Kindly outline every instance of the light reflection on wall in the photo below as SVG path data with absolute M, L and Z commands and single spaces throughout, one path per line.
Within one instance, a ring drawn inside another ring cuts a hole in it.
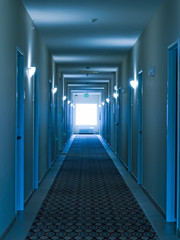
M 34 27 L 32 24 L 30 27 L 30 31 L 28 33 L 28 49 L 27 64 L 27 69 L 31 67 L 32 67 L 32 57 L 33 45 L 33 41 Z M 28 87 L 27 92 L 28 90 L 28 95 L 31 96 L 32 92 L 31 94 L 32 90 L 32 78 L 28 77 L 27 77 L 28 83 Z
M 138 81 L 137 76 L 137 47 L 135 47 L 133 53 L 133 66 L 134 74 L 133 72 L 134 76 L 134 79 L 132 80 Z M 136 94 L 138 86 L 135 88 L 134 87 L 134 92 L 133 97 L 134 95 L 134 102 L 137 96 L 136 95 L 138 94 Z

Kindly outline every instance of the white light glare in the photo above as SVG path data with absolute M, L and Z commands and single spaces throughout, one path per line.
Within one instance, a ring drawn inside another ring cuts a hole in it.
M 27 75 L 28 79 L 29 79 L 35 74 L 36 68 L 37 67 L 29 67 L 29 69 L 28 67 L 26 71 Z
M 101 108 L 101 104 L 99 104 L 99 108 Z
M 73 103 L 71 103 L 71 107 L 73 107 Z
M 106 102 L 109 103 L 110 101 L 110 99 L 108 98 L 106 98 Z
M 66 96 L 63 96 L 63 101 L 64 101 L 68 98 Z
M 131 79 L 130 84 L 133 89 L 136 89 L 138 85 L 138 81 L 136 80 L 132 80 Z
M 115 92 L 113 95 L 113 96 L 116 100 L 118 97 L 118 93 Z
M 92 126 L 97 125 L 97 104 L 76 104 L 76 125 L 80 125 L 85 126 L 90 125 Z
M 57 87 L 53 87 L 55 88 L 52 88 L 52 92 L 54 95 L 57 91 Z
M 69 104 L 67 105 L 69 105 L 71 101 L 69 99 L 67 103 Z
M 104 104 L 106 103 L 102 102 L 102 106 L 106 105 Z

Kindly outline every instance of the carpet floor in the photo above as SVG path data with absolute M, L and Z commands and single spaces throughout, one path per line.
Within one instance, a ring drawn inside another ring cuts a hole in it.
M 158 238 L 150 223 L 120 174 L 109 156 L 97 136 L 93 135 L 85 136 L 76 136 L 66 157 L 61 168 L 56 177 L 32 225 L 26 238 L 27 240 L 40 239 L 57 240 L 55 239 L 66 240 L 78 240 L 82 239 L 87 240 L 102 240 L 106 239 L 111 240 L 134 240 L 138 239 L 147 240 L 152 239 L 154 240 Z

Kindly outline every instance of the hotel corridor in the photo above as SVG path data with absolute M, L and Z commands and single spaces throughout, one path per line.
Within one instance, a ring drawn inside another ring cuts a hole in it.
M 97 136 L 76 136 L 59 172 L 58 173 L 38 213 L 26 238 L 27 239 L 98 239 L 158 239 L 151 225 L 121 176 Z
M 175 240 L 180 239 L 180 13 L 180 0 L 129 0 L 111 1 L 94 0 L 90 1 L 78 0 L 45 0 L 0 0 L 1 55 L 0 66 L 1 76 L 0 119 L 0 240 L 58 239 L 63 240 L 104 240 L 146 239 Z
M 37 215 L 30 230 L 26 239 L 65 239 L 69 240 L 74 239 L 95 239 L 99 240 L 108 239 L 158 239 L 149 222 L 122 178 L 99 140 L 96 136 L 77 136 L 74 140 L 67 156 Z
M 19 214 L 16 222 L 7 236 L 4 240 L 56 239 L 67 240 L 76 240 L 80 239 L 89 240 L 93 239 L 102 240 L 107 239 L 111 240 L 146 239 L 174 240 L 178 239 L 175 235 L 174 224 L 167 223 L 153 204 L 136 183 L 132 177 L 109 147 L 99 135 L 74 135 L 70 139 L 63 152 L 53 166 L 40 186 L 39 190 L 34 194 L 26 206 L 25 211 Z

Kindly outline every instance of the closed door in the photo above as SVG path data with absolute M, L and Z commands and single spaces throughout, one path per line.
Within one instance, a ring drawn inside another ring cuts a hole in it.
M 143 154 L 142 139 L 143 135 L 142 122 L 142 104 L 143 92 L 142 77 L 142 73 L 141 71 L 138 75 L 138 158 L 137 175 L 137 182 L 140 186 L 142 184 L 143 180 L 143 160 L 142 158 Z
M 179 174 L 177 167 L 177 159 L 179 159 L 179 150 L 178 146 L 179 138 L 179 122 L 178 111 L 179 107 L 178 94 L 179 89 L 178 78 L 178 42 L 168 48 L 168 72 L 167 95 L 167 181 L 166 212 L 166 220 L 169 222 L 175 222 L 177 218 L 177 191 L 179 188 L 177 177 Z
M 33 162 L 34 168 L 33 166 L 34 172 L 34 178 L 33 176 L 34 184 L 34 188 L 37 189 L 38 189 L 38 177 L 39 159 L 39 72 L 37 68 L 34 76 L 32 80 L 33 80 Z
M 51 168 L 52 160 L 52 82 L 50 79 L 49 84 L 49 105 L 48 109 L 49 113 L 48 114 L 49 116 L 48 123 L 49 121 L 48 126 L 48 162 L 49 168 Z
M 24 210 L 24 57 L 22 53 L 18 50 L 17 49 L 16 56 L 16 86 L 16 123 L 15 144 L 15 202 L 15 212 Z

